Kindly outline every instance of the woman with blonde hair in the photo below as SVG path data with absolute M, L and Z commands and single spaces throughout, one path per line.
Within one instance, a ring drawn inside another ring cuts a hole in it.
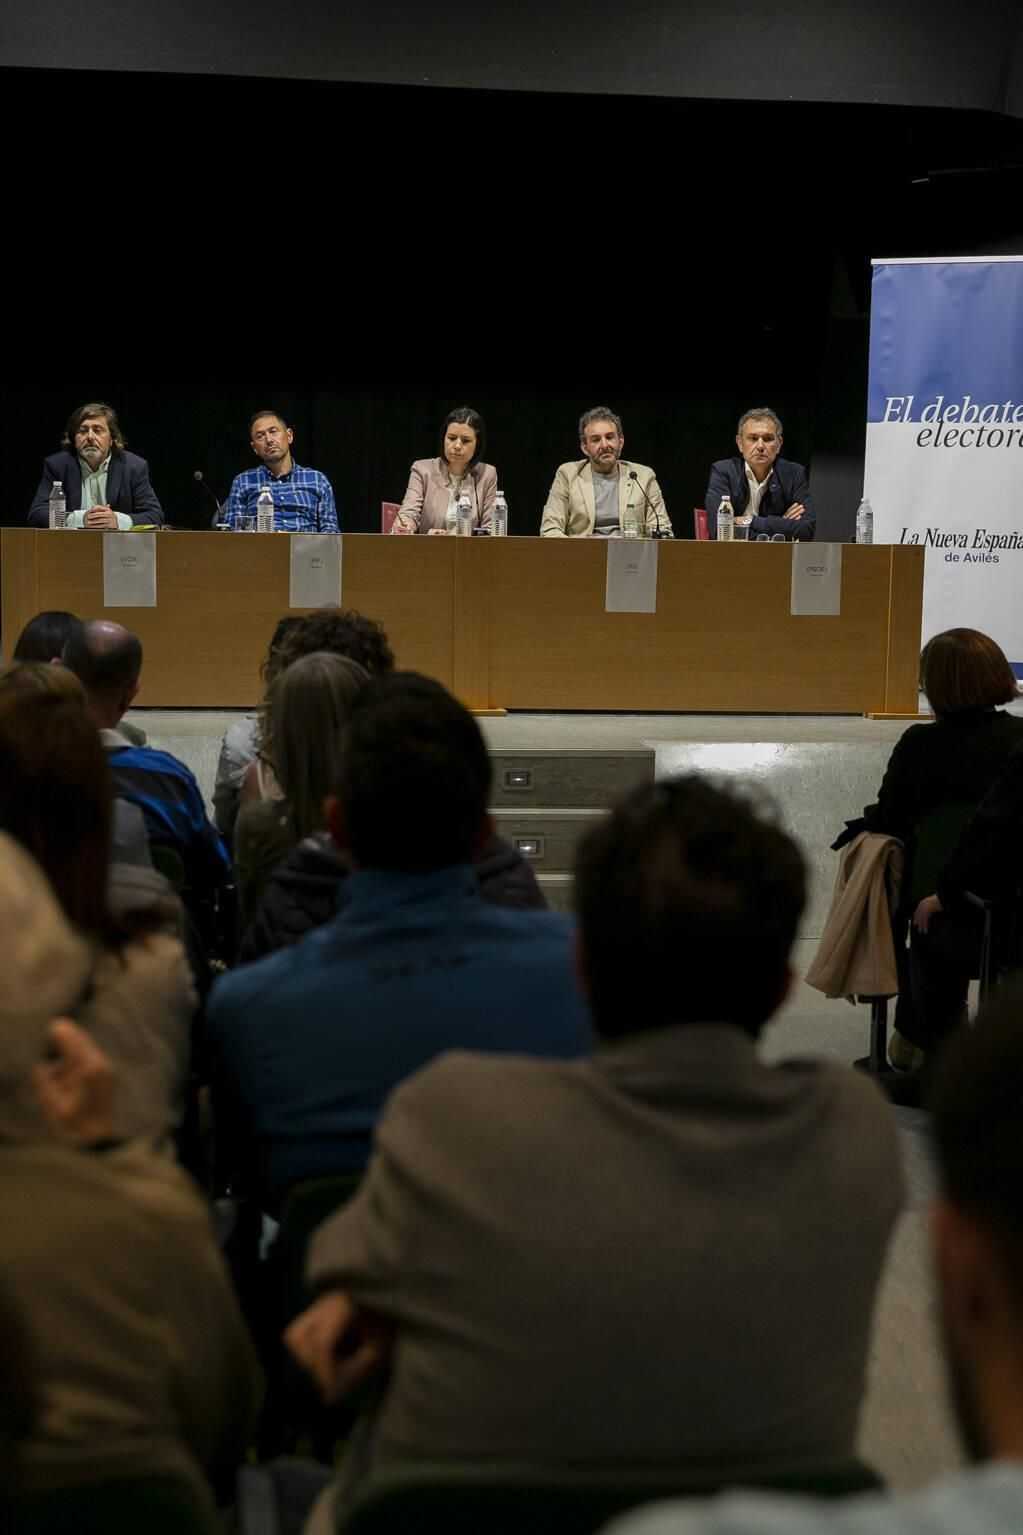
M 271 687 L 268 702 L 268 726 L 273 745 L 274 770 L 283 797 L 255 800 L 242 806 L 235 829 L 234 860 L 242 931 L 259 905 L 267 879 L 295 844 L 324 826 L 323 802 L 330 790 L 332 760 L 352 702 L 369 678 L 366 670 L 350 658 L 327 652 L 315 652 L 296 660 L 279 673 Z

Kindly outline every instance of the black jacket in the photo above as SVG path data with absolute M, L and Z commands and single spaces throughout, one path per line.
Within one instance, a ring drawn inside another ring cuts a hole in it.
M 809 491 L 805 469 L 800 464 L 777 458 L 760 504 L 760 514 L 752 519 L 749 536 L 754 539 L 758 533 L 782 533 L 789 540 L 811 541 L 815 538 L 816 512 Z M 749 503 L 749 489 L 744 458 L 737 456 L 712 463 L 709 483 L 704 502 L 711 540 L 716 538 L 716 511 L 723 496 L 731 500 L 736 517 L 744 513 Z M 786 520 L 784 514 L 790 505 L 799 503 L 805 507 L 805 515 L 800 519 Z
M 164 522 L 164 513 L 150 481 L 147 461 L 132 453 L 119 450 L 111 453 L 107 477 L 107 501 L 114 511 L 130 516 L 134 524 L 153 524 L 160 527 Z M 80 508 L 82 485 L 81 469 L 75 452 L 63 450 L 44 460 L 44 472 L 34 497 L 27 519 L 30 526 L 47 528 L 49 516 L 48 500 L 54 480 L 61 480 L 64 488 L 68 515 Z
M 342 885 L 350 869 L 346 861 L 327 833 L 318 833 L 303 840 L 278 867 L 266 885 L 263 899 L 243 940 L 238 961 L 244 964 L 282 947 L 290 946 L 335 915 Z M 531 868 L 509 842 L 495 836 L 475 865 L 482 900 L 489 903 L 516 908 L 542 908 L 547 905 Z

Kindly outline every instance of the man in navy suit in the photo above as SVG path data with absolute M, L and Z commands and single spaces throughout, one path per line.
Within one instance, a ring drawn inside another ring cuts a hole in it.
M 731 500 L 736 518 L 749 518 L 749 536 L 782 534 L 786 539 L 809 541 L 815 537 L 816 515 L 803 466 L 778 457 L 783 443 L 782 422 L 773 411 L 766 407 L 747 410 L 739 420 L 736 442 L 740 455 L 712 463 L 709 483 L 704 502 L 707 513 L 710 537 L 717 538 L 716 513 L 723 496 Z
M 47 528 L 49 517 L 48 501 L 54 481 L 61 481 L 65 492 L 69 527 L 97 530 L 125 530 L 136 524 L 164 524 L 162 508 L 150 482 L 147 461 L 127 451 L 115 411 L 105 403 L 93 402 L 75 409 L 68 422 L 61 451 L 45 459 L 43 474 L 28 515 L 28 525 Z

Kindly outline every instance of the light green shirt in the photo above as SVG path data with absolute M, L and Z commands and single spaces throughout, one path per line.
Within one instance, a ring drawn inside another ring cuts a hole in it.
M 80 456 L 78 460 L 82 479 L 81 508 L 67 515 L 67 528 L 82 528 L 84 524 L 84 514 L 94 506 L 106 504 L 108 470 L 110 462 L 109 453 L 101 464 L 93 471 L 87 461 Z M 133 524 L 130 516 L 119 512 L 115 512 L 118 529 L 123 531 L 131 528 Z

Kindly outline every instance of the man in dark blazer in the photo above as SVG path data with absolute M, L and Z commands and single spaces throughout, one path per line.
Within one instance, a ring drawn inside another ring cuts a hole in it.
M 68 420 L 61 451 L 48 457 L 28 515 L 28 525 L 46 528 L 49 520 L 49 498 L 54 481 L 61 481 L 66 497 L 67 527 L 97 530 L 125 530 L 136 524 L 164 524 L 164 514 L 149 478 L 147 461 L 127 451 L 116 413 L 110 406 L 94 401 L 76 409 Z
M 782 423 L 773 411 L 765 407 L 746 411 L 739 420 L 736 441 L 739 455 L 712 463 L 709 483 L 704 500 L 710 537 L 717 538 L 717 510 L 723 496 L 731 500 L 736 519 L 750 517 L 749 536 L 782 534 L 786 539 L 809 541 L 815 537 L 816 515 L 803 466 L 779 457 L 783 440 Z

